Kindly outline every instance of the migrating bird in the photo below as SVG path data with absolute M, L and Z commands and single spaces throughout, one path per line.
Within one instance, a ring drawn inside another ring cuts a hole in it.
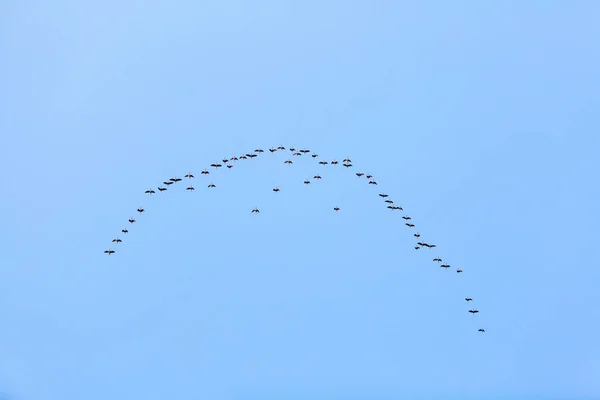
M 473 314 L 480 312 L 479 311 L 475 309 L 472 309 L 468 311 Z
M 178 182 L 182 180 L 183 179 L 175 177 L 173 178 L 168 179 L 172 182 Z
M 194 175 L 190 173 L 187 174 L 183 177 L 188 178 L 190 179 L 195 177 L 194 176 Z
M 314 153 L 310 156 L 312 156 L 314 158 L 318 157 L 318 154 Z
M 407 216 L 403 216 L 402 218 L 406 220 L 411 220 L 411 217 Z
M 413 235 L 414 236 L 418 238 L 421 236 L 418 232 Z
M 404 225 L 407 225 L 409 227 L 414 227 L 415 225 L 411 223 L 407 223 Z
M 440 258 L 434 258 L 433 261 L 436 262 L 442 262 L 442 259 Z
M 231 161 L 238 161 L 238 157 L 237 157 L 233 156 L 235 157 L 230 158 Z
M 281 190 L 277 187 L 276 187 L 272 189 L 274 192 L 278 192 Z
M 389 204 L 393 204 L 393 201 L 389 199 L 385 200 L 385 202 Z
M 379 196 L 383 198 L 389 197 L 387 196 L 389 195 L 380 193 Z
M 446 268 L 446 269 L 450 267 L 451 266 L 447 264 L 443 264 L 439 267 L 445 268 Z
M 418 246 L 413 247 L 417 250 L 421 248 Z
M 131 217 L 128 221 L 131 223 L 132 223 L 136 222 L 136 220 L 132 218 Z
M 334 211 L 338 211 L 341 209 L 338 207 L 334 207 L 334 209 L 333 207 Z
M 259 149 L 255 149 L 255 151 L 256 153 L 260 153 L 264 152 L 262 149 L 258 148 Z
M 208 188 L 212 188 L 217 187 L 213 184 L 211 182 L 208 186 Z
M 281 150 L 285 150 L 285 147 L 284 146 L 280 146 L 276 149 Z
M 296 151 L 295 147 L 291 147 L 288 149 L 292 152 L 295 152 Z
M 310 184 L 310 181 L 309 180 L 305 180 L 304 183 L 305 184 Z
M 167 188 L 162 187 L 158 187 L 158 190 L 162 192 L 163 191 L 167 190 Z
M 259 209 L 255 208 L 250 212 L 255 213 L 260 213 Z
M 479 331 L 477 332 L 481 332 L 484 333 L 485 331 L 486 330 L 481 328 L 477 330 Z
M 128 230 L 126 229 L 122 229 L 122 233 L 128 233 Z
M 356 173 L 356 176 L 361 177 L 365 174 L 363 173 L 360 172 Z
M 391 210 L 395 209 L 395 206 L 391 205 L 390 205 L 387 206 L 388 209 L 393 209 Z
M 289 159 L 284 162 L 286 164 L 293 164 L 293 162 Z
M 145 210 L 143 208 L 139 208 L 136 210 L 140 213 L 143 213 Z
M 345 163 L 351 163 L 351 160 L 348 158 L 346 158 L 342 161 Z
M 347 167 L 352 167 L 352 164 L 348 163 L 344 163 L 343 166 L 349 168 Z
M 222 161 L 223 163 L 227 163 L 229 160 L 227 158 L 223 158 Z
M 169 181 L 163 181 L 163 184 L 167 185 L 171 185 L 175 182 Z
M 339 162 L 335 160 L 330 163 L 334 165 L 340 164 L 339 163 Z
M 373 178 L 373 176 L 369 174 L 370 175 L 366 175 L 366 178 L 369 179 Z
M 229 164 L 227 166 L 228 170 L 229 169 L 233 167 L 233 165 Z
M 244 155 L 243 155 L 238 158 L 240 159 L 246 159 L 248 158 Z
M 123 242 L 122 241 L 122 240 L 118 238 L 116 238 L 112 240 L 112 242 L 117 243 Z
M 210 174 L 210 172 L 208 170 L 204 169 L 201 173 L 201 174 L 206 175 L 206 174 Z
M 464 299 L 468 302 L 473 300 L 471 299 L 473 298 L 468 297 Z
M 185 189 L 187 190 L 189 190 L 192 191 L 196 189 L 192 186 L 190 186 Z
M 456 272 L 458 273 L 462 273 L 463 272 L 462 269 L 457 269 Z
M 275 148 L 271 148 L 268 150 L 272 153 L 277 151 L 277 149 Z
M 316 175 L 312 178 L 315 179 L 322 179 L 320 175 Z
M 109 255 L 115 253 L 115 251 L 110 249 L 108 250 L 106 250 L 103 252 Z
M 153 194 L 156 192 L 153 190 L 146 190 L 145 193 L 148 194 Z
M 303 154 L 299 152 L 295 152 L 291 155 L 296 156 L 300 156 Z
M 368 182 L 369 184 L 373 185 L 377 185 L 377 182 L 372 180 Z
M 311 151 L 307 149 L 301 149 L 300 152 L 304 153 L 308 153 Z
M 329 163 L 326 161 L 320 161 L 319 164 L 323 165 L 327 165 Z

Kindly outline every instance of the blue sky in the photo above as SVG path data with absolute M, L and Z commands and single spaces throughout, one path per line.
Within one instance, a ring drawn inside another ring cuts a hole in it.
M 598 2 L 589 1 L 417 2 L 383 1 L 131 2 L 125 1 L 3 1 L 0 10 L 0 131 L 3 216 L 0 279 L 0 392 L 12 399 L 280 399 L 501 399 L 600 398 L 600 295 L 597 263 L 599 110 Z M 198 173 L 214 161 L 277 145 L 307 147 L 329 161 L 351 157 L 354 167 L 321 166 L 307 156 L 295 157 L 293 166 L 282 163 L 290 155 L 270 152 L 203 177 Z M 412 232 L 376 195 L 385 192 L 411 216 L 423 238 L 438 247 L 414 251 Z M 195 192 L 186 192 L 182 183 L 149 197 L 142 192 L 189 170 L 195 174 Z M 377 188 L 353 174 L 359 171 L 375 175 Z M 454 267 L 444 271 L 430 260 L 438 255 Z M 470 315 L 464 297 L 472 296 L 480 314 Z M 138 220 L 126 235 L 118 235 L 132 215 Z M 301 183 L 318 172 L 324 178 L 307 186 Z M 109 257 L 101 252 L 110 246 L 118 252 Z M 117 234 L 124 243 L 110 245 Z M 136 217 L 140 205 L 148 211 Z

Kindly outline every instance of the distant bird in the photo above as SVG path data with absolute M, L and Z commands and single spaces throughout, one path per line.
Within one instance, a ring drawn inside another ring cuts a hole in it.
M 255 208 L 250 212 L 255 213 L 260 213 L 259 209 Z
M 421 242 L 417 242 L 418 245 L 421 246 L 425 246 L 425 243 Z
M 293 162 L 289 159 L 284 162 L 286 164 L 293 164 Z
M 377 185 L 377 182 L 372 180 L 368 182 L 369 184 L 373 185 Z
M 212 188 L 217 187 L 213 184 L 211 182 L 208 186 L 208 188 Z
M 126 229 L 122 229 L 122 233 L 128 233 L 128 230 Z
M 318 154 L 314 153 L 310 156 L 312 156 L 314 158 L 318 157 Z
M 364 176 L 368 179 L 372 179 L 373 177 L 373 176 L 369 174 L 369 175 Z
M 418 238 L 421 236 L 419 233 L 414 233 L 416 234 L 412 235 Z
M 387 208 L 390 209 L 394 210 L 396 208 L 392 205 L 388 205 Z
M 183 179 L 175 177 L 173 178 L 168 179 L 172 182 L 178 182 L 182 180 Z
M 189 179 L 194 178 L 194 175 L 190 173 L 189 173 L 184 176 L 184 177 Z
M 457 269 L 456 271 L 457 273 L 461 273 L 464 271 L 461 269 Z
M 268 150 L 272 153 L 277 151 L 277 149 L 275 148 L 271 148 Z
M 308 149 L 303 149 L 301 150 L 300 151 L 300 152 L 304 153 L 308 153 L 311 151 Z
M 406 220 L 411 220 L 411 217 L 407 216 L 403 216 L 402 218 Z
M 136 222 L 136 220 L 132 218 L 131 217 L 128 221 L 131 223 L 132 223 Z
M 142 208 L 138 208 L 137 211 L 140 213 L 142 213 L 146 210 Z
M 442 259 L 440 258 L 434 258 L 433 261 L 436 262 L 442 262 Z
M 356 173 L 356 176 L 361 177 L 365 174 L 363 173 L 360 172 Z
M 277 187 L 276 187 L 272 189 L 274 192 L 278 192 L 281 190 Z
M 222 160 L 223 163 L 227 163 L 229 160 L 230 159 L 224 158 Z
M 323 165 L 327 165 L 329 163 L 326 161 L 320 161 L 319 164 Z
M 446 269 L 450 267 L 450 265 L 446 264 L 441 264 L 443 265 L 439 266 Z
M 192 186 L 190 186 L 185 189 L 191 191 L 192 191 L 196 189 Z
M 468 302 L 473 300 L 471 299 L 473 298 L 468 297 L 464 299 Z
M 260 153 L 265 152 L 261 149 L 260 148 L 253 150 L 257 153 Z
M 231 160 L 229 161 L 238 161 L 238 157 L 233 157 L 229 159 Z
M 417 250 L 421 248 L 418 246 L 413 247 Z
M 238 158 L 240 159 L 246 159 L 248 158 L 244 155 L 243 155 Z
M 110 249 L 108 250 L 106 250 L 103 252 L 109 255 L 115 253 L 115 251 Z
M 334 207 L 334 209 L 333 207 L 334 211 L 338 211 L 341 209 L 338 207 Z
M 228 170 L 229 169 L 233 167 L 233 165 L 229 164 L 227 166 Z
M 310 184 L 310 181 L 309 180 L 305 180 L 304 183 L 305 184 Z
M 167 190 L 167 188 L 162 187 L 158 187 L 158 190 L 162 192 L 163 191 Z
M 339 162 L 335 160 L 330 163 L 334 165 L 340 164 L 339 163 Z
M 206 175 L 206 174 L 210 174 L 210 172 L 209 171 L 205 169 L 205 170 L 202 171 L 201 174 Z
M 288 149 L 292 152 L 295 152 L 296 150 L 296 148 L 295 147 L 291 147 Z
M 303 154 L 299 152 L 295 152 L 291 155 L 296 156 L 300 156 Z
M 153 194 L 156 192 L 153 190 L 146 190 L 145 193 L 148 194 Z
M 485 331 L 486 330 L 481 328 L 477 330 L 479 331 L 477 332 L 481 332 L 484 333 Z
M 344 163 L 343 166 L 348 168 L 353 166 L 351 165 L 353 164 L 348 163 Z
M 255 154 L 247 154 L 248 157 L 253 158 L 258 156 Z
M 284 146 L 280 146 L 276 149 L 281 150 L 285 150 L 285 147 Z
M 342 161 L 345 163 L 351 163 L 351 160 L 348 158 L 346 158 Z
M 385 202 L 389 204 L 393 204 L 393 201 L 389 199 L 385 200 Z
M 479 312 L 479 311 L 475 309 L 472 309 L 468 311 L 471 312 L 469 313 L 475 314 Z
M 118 238 L 113 239 L 112 242 L 117 243 L 119 243 L 123 241 L 117 237 Z
M 319 175 L 316 175 L 312 178 L 315 179 L 321 179 L 323 178 Z
M 175 182 L 169 181 L 164 181 L 163 184 L 167 185 L 171 185 Z
M 379 196 L 383 198 L 385 198 L 389 196 L 386 194 L 380 193 Z
M 404 225 L 407 225 L 409 227 L 414 227 L 415 225 L 411 223 L 407 223 Z

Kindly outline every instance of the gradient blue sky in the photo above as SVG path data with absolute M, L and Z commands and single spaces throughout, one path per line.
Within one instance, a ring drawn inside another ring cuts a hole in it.
M 600 275 L 595 257 L 599 235 L 598 133 L 600 100 L 599 3 L 594 1 L 210 1 L 8 1 L 0 4 L 0 131 L 3 216 L 0 277 L 0 391 L 13 399 L 67 400 L 126 399 L 300 399 L 600 398 Z M 284 166 L 285 154 L 266 154 L 203 178 L 198 172 L 221 158 L 276 145 L 308 147 L 328 160 L 351 157 L 353 169 L 320 166 L 305 156 Z M 386 210 L 377 192 L 386 192 L 411 215 L 424 239 L 437 244 L 436 250 L 414 250 L 411 232 L 396 213 Z M 142 193 L 162 180 L 194 171 L 197 191 L 189 193 L 180 185 L 150 198 Z M 110 258 L 102 253 L 140 205 L 147 209 Z M 460 275 L 430 262 L 435 255 L 466 271 Z M 375 175 L 379 185 L 374 188 L 352 174 L 358 170 Z M 473 296 L 481 313 L 470 316 L 464 296 Z M 324 179 L 309 186 L 301 182 L 319 171 Z

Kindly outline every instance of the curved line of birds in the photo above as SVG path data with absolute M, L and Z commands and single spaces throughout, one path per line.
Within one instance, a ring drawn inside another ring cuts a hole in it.
M 224 163 L 227 169 L 232 169 L 236 161 L 254 158 L 265 151 L 257 147 L 252 153 L 246 153 L 238 157 L 224 158 L 219 162 L 211 164 L 210 167 L 217 169 L 222 168 Z M 177 177 L 173 177 L 161 183 L 163 184 L 157 187 L 158 192 L 167 191 L 170 186 L 184 179 Z M 427 248 L 431 249 L 437 246 L 420 240 L 421 235 L 417 232 L 412 235 L 418 240 L 413 248 L 416 250 L 423 248 Z M 387 194 L 383 193 L 379 193 L 379 197 L 381 197 L 387 205 L 387 209 L 403 211 L 403 208 L 394 204 Z M 311 153 L 309 149 L 297 149 L 291 146 L 288 151 L 291 151 L 293 158 Z M 355 175 L 360 178 L 365 177 L 368 181 L 368 185 L 378 185 L 372 175 L 358 172 Z M 451 266 L 445 262 L 441 258 L 437 257 L 432 260 L 439 264 L 441 268 L 447 269 Z M 410 216 L 404 214 L 405 225 L 410 228 L 414 228 L 415 226 Z M 342 165 L 347 168 L 353 167 L 352 162 L 348 157 L 342 160 Z M 269 152 L 273 153 L 287 150 L 283 145 L 278 147 L 270 148 Z M 334 160 L 330 162 L 326 161 L 319 161 L 319 165 L 338 165 L 340 161 Z M 147 189 L 144 194 L 152 195 L 156 193 L 154 189 Z M 189 180 L 193 179 L 194 175 L 188 172 L 184 177 Z M 112 249 L 108 249 L 103 253 L 110 255 L 116 252 Z M 188 191 L 194 191 L 195 187 L 191 184 L 185 188 Z M 480 312 L 476 309 L 470 309 L 468 312 L 474 315 Z M 210 172 L 205 168 L 200 174 L 209 176 Z M 118 244 L 123 241 L 118 237 L 111 241 Z M 289 158 L 283 163 L 288 164 L 293 164 L 292 158 Z M 260 213 L 259 208 L 255 208 L 250 211 L 256 214 Z M 131 224 L 136 223 L 135 219 L 132 217 L 127 221 Z M 322 177 L 318 174 L 312 178 L 319 181 Z M 141 207 L 136 210 L 140 214 L 146 211 Z M 320 156 L 316 153 L 312 153 L 311 157 L 316 159 Z M 275 187 L 271 190 L 276 193 L 280 191 L 279 187 Z M 340 207 L 336 206 L 332 208 L 336 212 L 340 212 Z M 470 297 L 466 297 L 464 301 L 469 302 L 474 300 Z M 216 186 L 211 182 L 207 188 L 215 188 Z M 463 269 L 457 268 L 456 273 L 462 273 Z M 310 184 L 311 182 L 308 178 L 303 184 Z M 129 233 L 128 229 L 122 229 L 122 233 Z M 477 332 L 485 333 L 485 329 L 481 328 Z

